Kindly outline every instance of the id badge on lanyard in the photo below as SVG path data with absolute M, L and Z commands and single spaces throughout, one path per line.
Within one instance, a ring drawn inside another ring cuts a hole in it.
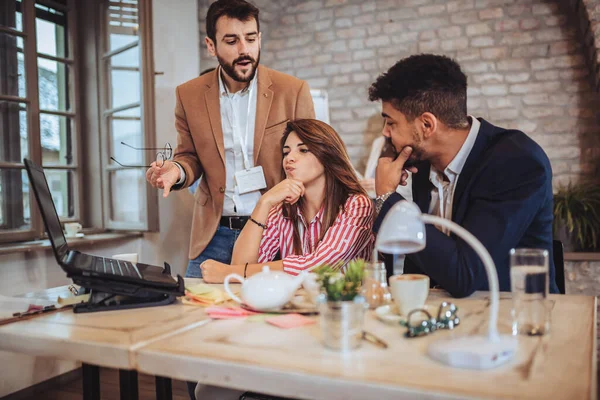
M 236 184 L 240 194 L 244 194 L 266 188 L 267 187 L 263 169 L 262 166 L 257 166 L 251 167 L 246 146 L 246 139 L 248 135 L 248 127 L 250 119 L 250 115 L 251 105 L 255 82 L 252 82 L 249 91 L 248 105 L 245 131 L 243 136 L 239 134 L 239 139 L 243 156 L 244 170 L 238 171 L 234 174 Z

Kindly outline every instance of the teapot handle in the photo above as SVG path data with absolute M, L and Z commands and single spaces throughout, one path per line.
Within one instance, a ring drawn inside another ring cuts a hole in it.
M 234 278 L 239 281 L 239 282 L 244 283 L 244 278 L 241 276 L 237 274 L 230 274 L 225 277 L 224 284 L 224 289 L 231 299 L 239 303 L 239 304 L 243 304 L 242 300 L 239 298 L 234 294 L 232 292 L 229 288 L 229 283 L 230 279 Z

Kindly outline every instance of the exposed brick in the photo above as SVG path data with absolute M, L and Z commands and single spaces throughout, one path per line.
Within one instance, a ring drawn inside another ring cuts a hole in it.
M 335 9 L 334 13 L 335 17 L 354 17 L 360 15 L 361 11 L 360 6 L 356 5 L 347 5 Z
M 348 18 L 337 18 L 334 23 L 334 26 L 337 28 L 347 28 L 352 27 L 352 19 Z
M 353 59 L 356 60 L 363 60 L 373 58 L 377 55 L 374 49 L 364 49 L 366 50 L 355 51 L 353 54 Z
M 511 85 L 509 89 L 510 93 L 519 94 L 531 93 L 548 92 L 555 92 L 559 90 L 561 86 L 560 82 L 546 82 L 542 83 L 524 83 Z
M 362 39 L 352 39 L 348 41 L 348 45 L 349 49 L 355 50 L 356 49 L 364 49 L 365 47 L 364 40 Z
M 525 30 L 531 30 L 536 29 L 540 26 L 540 22 L 539 19 L 535 18 L 525 18 L 519 22 L 519 25 L 520 29 Z
M 414 20 L 408 21 L 407 24 L 408 28 L 412 31 L 430 29 L 434 29 L 449 25 L 449 21 L 445 18 L 437 17 L 433 17 L 431 18 L 421 18 Z
M 495 42 L 493 37 L 489 36 L 478 36 L 480 37 L 475 37 L 471 39 L 471 46 L 474 47 L 486 47 L 493 46 Z
M 515 4 L 517 5 L 510 6 L 506 8 L 506 11 L 509 16 L 513 17 L 526 15 L 531 13 L 531 6 L 526 4 Z
M 317 18 L 318 13 L 316 12 L 311 12 L 307 13 L 297 14 L 296 17 L 297 21 L 302 24 L 307 23 L 313 22 L 318 19 Z
M 567 22 L 567 17 L 562 15 L 558 16 L 549 16 L 544 19 L 546 26 L 551 26 L 549 27 L 556 26 L 562 26 L 566 24 Z
M 486 85 L 482 87 L 482 94 L 486 96 L 502 96 L 507 94 L 508 92 L 508 87 L 505 85 Z
M 364 14 L 353 19 L 353 26 L 360 25 L 374 24 L 375 22 L 375 15 L 373 14 Z
M 489 84 L 502 83 L 504 80 L 504 75 L 496 73 L 487 73 L 483 74 L 476 74 L 471 76 L 471 77 L 476 84 Z
M 307 81 L 310 87 L 313 88 L 325 88 L 328 86 L 329 80 L 330 79 L 324 78 L 308 78 Z
M 535 38 L 539 41 L 546 41 L 551 42 L 556 41 L 563 40 L 570 35 L 566 32 L 563 31 L 559 28 L 548 28 L 550 29 L 540 30 L 536 31 Z
M 528 72 L 521 72 L 517 73 L 513 73 L 506 75 L 506 82 L 511 83 L 518 83 L 528 81 L 530 77 L 530 73 Z
M 318 42 L 322 42 L 331 41 L 335 40 L 336 37 L 335 32 L 331 31 L 322 31 L 324 32 L 319 32 L 315 33 L 315 40 Z
M 477 23 L 479 24 L 468 25 L 465 27 L 466 33 L 469 36 L 473 36 L 484 35 L 489 33 L 492 31 L 490 27 L 487 23 Z
M 468 11 L 464 12 L 458 13 L 451 15 L 451 23 L 454 24 L 471 24 L 479 22 L 479 13 L 476 11 Z
M 495 31 L 502 32 L 513 31 L 519 28 L 519 23 L 517 20 L 511 19 L 502 19 L 504 20 L 497 21 L 494 25 L 494 27 Z
M 417 41 L 418 36 L 418 32 L 405 32 L 397 34 L 391 36 L 393 44 L 406 43 L 413 42 Z
M 456 38 L 458 39 L 453 39 L 445 40 L 441 41 L 441 46 L 442 50 L 446 51 L 450 51 L 461 50 L 468 48 L 469 44 L 469 40 L 466 38 Z
M 523 59 L 509 59 L 503 60 L 498 61 L 497 66 L 498 71 L 508 71 L 525 70 L 529 69 L 529 65 L 527 61 Z
M 418 10 L 419 15 L 424 16 L 434 15 L 438 15 L 444 13 L 446 10 L 446 6 L 442 4 L 438 4 L 434 5 L 430 5 L 419 7 Z
M 506 47 L 496 47 L 492 48 L 487 48 L 481 49 L 481 57 L 486 60 L 498 60 L 506 58 L 508 55 L 508 48 Z
M 343 39 L 350 39 L 361 38 L 367 36 L 367 32 L 365 28 L 361 27 L 352 27 L 354 28 L 344 29 L 338 29 L 336 33 L 337 37 Z
M 364 2 L 360 7 L 362 12 L 368 12 L 375 11 L 376 9 L 376 1 L 372 1 L 368 2 Z
M 561 77 L 558 70 L 546 70 L 548 71 L 543 71 L 535 73 L 535 77 L 536 79 L 541 81 L 546 80 L 557 80 Z
M 461 11 L 469 10 L 474 8 L 474 0 L 460 0 L 456 1 L 451 1 L 447 2 L 447 9 L 449 13 L 453 13 Z
M 522 96 L 522 100 L 525 105 L 533 105 L 550 104 L 550 96 L 546 93 L 542 93 L 540 94 L 530 94 Z
M 503 108 L 507 108 L 514 107 L 515 105 L 513 101 L 509 98 L 507 97 L 498 97 L 496 98 L 490 98 L 486 100 L 487 104 L 488 107 L 492 109 Z
M 539 45 L 533 44 L 529 45 L 514 47 L 513 48 L 511 55 L 513 58 L 532 57 L 546 57 L 548 54 L 550 48 L 550 44 L 543 44 Z
M 462 64 L 462 68 L 469 74 L 474 73 L 481 73 L 485 72 L 492 71 L 494 70 L 494 66 L 493 63 L 485 62 L 466 62 Z
M 334 40 L 336 41 L 329 42 L 324 45 L 323 50 L 325 52 L 342 52 L 347 51 L 347 47 L 346 42 L 345 40 Z
M 502 18 L 504 15 L 503 9 L 501 8 L 491 8 L 493 9 L 488 9 L 480 11 L 479 14 L 479 18 L 483 20 L 494 19 Z
M 355 73 L 357 74 L 353 74 L 353 81 L 356 83 L 370 83 L 373 79 L 370 74 L 366 73 Z
M 453 27 L 441 28 L 438 31 L 438 36 L 442 39 L 450 39 L 460 37 L 462 32 L 460 27 L 458 26 L 451 26 Z
M 509 120 L 513 120 L 519 116 L 519 110 L 510 108 L 499 108 L 497 109 L 493 108 L 489 110 L 489 114 L 491 119 L 497 121 Z
M 557 4 L 551 3 L 542 3 L 538 4 L 534 4 L 532 7 L 532 13 L 535 15 L 544 15 L 555 14 L 559 11 L 558 10 Z
M 534 36 L 529 32 L 512 32 L 514 33 L 505 34 L 502 38 L 500 42 L 503 45 L 508 45 L 513 46 L 525 44 L 529 44 L 534 42 Z
M 375 37 L 366 39 L 365 43 L 367 47 L 378 47 L 387 46 L 390 44 L 390 40 L 388 36 L 378 36 L 380 37 Z
M 440 41 L 437 39 L 419 43 L 419 51 L 423 53 L 434 52 L 440 49 Z
M 389 35 L 389 34 L 393 34 L 397 32 L 401 32 L 406 31 L 406 27 L 401 23 L 395 22 L 391 22 L 393 23 L 385 23 L 383 26 L 383 32 Z
M 421 41 L 427 41 L 432 40 L 437 38 L 437 32 L 433 30 L 428 31 L 416 32 L 413 33 L 418 33 L 420 42 Z
M 549 44 L 550 55 L 557 55 L 570 54 L 576 51 L 582 47 L 578 43 L 571 41 L 563 40 L 565 41 L 560 41 Z

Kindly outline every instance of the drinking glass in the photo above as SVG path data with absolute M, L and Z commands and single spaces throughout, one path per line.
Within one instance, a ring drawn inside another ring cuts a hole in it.
M 510 256 L 511 289 L 513 296 L 512 323 L 512 335 L 520 334 L 533 335 L 544 335 L 550 331 L 550 304 L 548 300 L 549 285 L 548 260 L 549 255 L 547 250 L 541 249 L 519 248 L 521 249 L 511 249 Z
M 388 288 L 385 264 L 382 262 L 366 262 L 362 284 L 362 295 L 371 309 L 373 309 L 391 302 L 391 295 Z

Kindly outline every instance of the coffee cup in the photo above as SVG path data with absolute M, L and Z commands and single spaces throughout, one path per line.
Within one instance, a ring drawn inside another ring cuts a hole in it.
M 120 254 L 114 255 L 110 258 L 131 262 L 133 264 L 137 264 L 138 262 L 138 254 L 136 253 L 123 253 L 125 254 Z
M 65 223 L 64 225 L 65 233 L 67 237 L 76 237 L 78 232 L 81 231 L 82 227 L 83 226 L 79 223 L 75 222 L 71 222 L 69 223 Z
M 423 307 L 428 296 L 430 281 L 428 276 L 420 274 L 404 274 L 400 275 L 392 275 L 389 280 L 389 285 L 393 300 L 396 305 L 399 314 L 407 316 L 409 312 L 415 309 L 423 308 Z

